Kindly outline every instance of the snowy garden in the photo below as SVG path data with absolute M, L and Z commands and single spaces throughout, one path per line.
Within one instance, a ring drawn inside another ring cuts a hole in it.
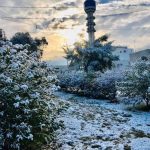
M 77 42 L 72 49 L 65 47 L 66 57 L 68 61 L 68 69 L 59 73 L 58 74 L 58 83 L 61 88 L 61 92 L 57 92 L 56 95 L 63 101 L 67 101 L 70 107 L 67 111 L 63 112 L 59 120 L 63 120 L 65 127 L 63 132 L 59 130 L 58 140 L 62 150 L 64 149 L 71 150 L 71 149 L 88 150 L 94 149 L 101 150 L 150 150 L 150 113 L 149 115 L 150 107 L 150 61 L 143 59 L 139 59 L 138 61 L 123 69 L 115 69 L 115 63 L 119 58 L 112 54 L 114 47 L 112 46 L 112 42 L 108 42 L 108 36 L 104 35 L 95 41 L 94 48 L 89 48 L 86 42 L 82 44 Z
M 94 149 L 103 150 L 150 150 L 150 62 L 147 60 L 140 60 L 125 69 L 119 70 L 114 69 L 115 63 L 119 58 L 112 54 L 113 49 L 112 42 L 108 42 L 108 36 L 105 35 L 96 40 L 93 48 L 88 48 L 87 43 L 76 43 L 74 48 L 65 47 L 66 58 L 68 61 L 68 69 L 57 72 L 46 63 L 41 60 L 42 54 L 40 46 L 47 44 L 44 38 L 42 40 L 29 38 L 31 43 L 17 43 L 17 38 L 21 36 L 18 34 L 11 40 L 0 40 L 0 149 L 5 150 L 36 150 L 40 149 L 81 150 L 90 150 Z

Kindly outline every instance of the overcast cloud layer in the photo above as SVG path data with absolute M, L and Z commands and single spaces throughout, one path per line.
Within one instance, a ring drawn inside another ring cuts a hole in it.
M 12 36 L 16 32 L 30 32 L 34 36 L 44 36 L 48 39 L 49 43 L 49 47 L 45 50 L 44 57 L 46 60 L 51 59 L 58 59 L 63 56 L 62 46 L 66 44 L 70 45 L 81 38 L 87 38 L 86 29 L 86 16 L 83 9 L 83 0 L 20 0 L 0 0 L 0 6 L 30 7 L 45 7 L 43 8 L 12 8 L 0 7 L 0 28 L 3 28 L 5 30 L 8 37 Z M 135 51 L 142 50 L 150 47 L 150 9 L 150 0 L 97 0 L 96 22 L 97 37 L 105 33 L 111 34 L 110 35 L 111 40 L 114 40 L 114 45 L 121 45 L 130 47 L 135 49 Z M 14 18 L 21 18 L 19 19 L 12 19 Z

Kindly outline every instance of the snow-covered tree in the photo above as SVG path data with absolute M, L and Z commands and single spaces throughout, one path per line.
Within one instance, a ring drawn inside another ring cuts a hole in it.
M 58 110 L 58 106 L 53 95 L 53 91 L 57 88 L 54 84 L 56 81 L 56 77 L 52 70 L 47 67 L 46 63 L 42 62 L 38 59 L 38 54 L 34 53 L 28 56 L 28 51 L 25 46 L 21 45 L 14 45 L 10 42 L 0 41 L 0 134 L 1 134 L 0 138 L 1 142 L 0 142 L 2 149 L 19 149 L 23 150 L 34 149 L 40 149 L 43 144 L 52 140 L 54 136 L 54 131 L 58 128 L 58 124 L 54 122 Z
M 66 57 L 64 57 L 68 60 L 69 64 L 70 67 L 74 67 L 78 69 L 82 69 L 87 72 L 92 71 L 99 71 L 104 72 L 108 69 L 111 69 L 113 65 L 113 61 L 118 60 L 118 57 L 113 55 L 112 53 L 114 49 L 112 45 L 112 42 L 108 42 L 108 37 L 109 36 L 105 35 L 95 40 L 94 47 L 89 48 L 87 42 L 81 43 L 75 43 L 74 49 L 68 48 L 65 49 Z
M 28 45 L 27 51 L 28 49 L 28 54 L 30 54 L 34 52 L 37 52 L 41 55 L 38 57 L 41 57 L 43 53 L 43 47 L 48 45 L 48 43 L 45 37 L 40 38 L 42 39 L 38 38 L 35 38 L 35 39 L 31 37 L 31 35 L 27 32 L 25 33 L 21 32 L 17 32 L 11 39 L 10 41 L 14 44 L 17 44 Z
M 150 104 L 150 62 L 145 60 L 139 60 L 139 62 L 137 62 L 130 67 L 132 68 L 128 68 L 130 69 L 126 71 L 126 75 L 125 75 L 123 80 L 122 81 L 117 83 L 118 95 L 119 96 L 129 98 L 129 100 L 132 100 L 136 102 L 136 103 L 139 102 L 145 101 L 146 105 L 149 106 Z

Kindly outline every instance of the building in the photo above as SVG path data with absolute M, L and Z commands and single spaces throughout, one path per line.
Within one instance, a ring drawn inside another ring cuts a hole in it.
M 150 49 L 148 49 L 140 51 L 130 54 L 130 59 L 131 63 L 132 63 L 138 60 L 142 59 L 149 60 L 150 62 Z
M 133 49 L 131 49 L 125 46 L 116 46 L 114 47 L 115 49 L 113 53 L 113 55 L 115 55 L 119 57 L 119 60 L 115 62 L 116 69 L 117 68 L 124 68 L 129 66 L 130 64 L 130 57 L 133 52 Z
M 6 40 L 5 31 L 4 33 L 3 29 L 0 29 L 0 40 Z

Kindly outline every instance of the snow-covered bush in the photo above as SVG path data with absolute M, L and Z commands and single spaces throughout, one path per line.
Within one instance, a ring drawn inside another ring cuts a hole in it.
M 127 71 L 126 72 L 124 77 L 122 81 L 117 83 L 117 89 L 118 97 L 125 97 L 123 98 L 130 101 L 128 102 L 135 103 L 140 103 L 144 101 L 148 107 L 150 104 L 150 63 L 149 61 L 141 60 L 138 62 L 137 62 L 131 66 L 131 68 Z
M 121 79 L 123 75 L 123 73 L 119 72 L 114 72 L 112 71 L 102 74 L 100 72 L 94 73 L 89 73 L 87 74 L 81 71 L 67 71 L 62 73 L 58 75 L 59 80 L 59 84 L 60 86 L 63 90 L 79 94 L 86 96 L 97 98 L 105 98 L 113 100 L 115 98 L 116 94 L 116 90 L 115 83 Z
M 73 91 L 71 92 L 76 91 L 82 89 L 85 81 L 85 78 L 86 74 L 84 72 L 80 71 L 74 71 L 76 70 L 69 71 L 69 70 L 64 72 L 59 73 L 58 77 L 59 81 L 59 86 L 63 89 L 65 89 L 69 91 Z
M 0 142 L 2 149 L 19 149 L 23 150 L 34 149 L 40 149 L 43 144 L 52 140 L 54 136 L 54 131 L 58 128 L 59 124 L 55 123 L 55 118 L 57 114 L 58 109 L 58 105 L 52 95 L 53 91 L 56 87 L 54 85 L 56 79 L 55 75 L 50 68 L 47 67 L 46 63 L 40 62 L 36 53 L 33 53 L 30 55 L 27 54 L 26 46 L 20 45 L 13 45 L 9 42 L 0 41 L 0 138 Z
M 115 99 L 116 95 L 116 82 L 121 80 L 124 74 L 123 75 L 123 71 L 122 73 L 120 69 L 120 72 L 110 71 L 101 75 L 101 76 L 96 77 L 96 78 L 93 83 L 93 87 L 92 88 L 94 89 L 90 90 L 94 92 L 93 95 L 96 97 L 107 98 L 113 100 Z

